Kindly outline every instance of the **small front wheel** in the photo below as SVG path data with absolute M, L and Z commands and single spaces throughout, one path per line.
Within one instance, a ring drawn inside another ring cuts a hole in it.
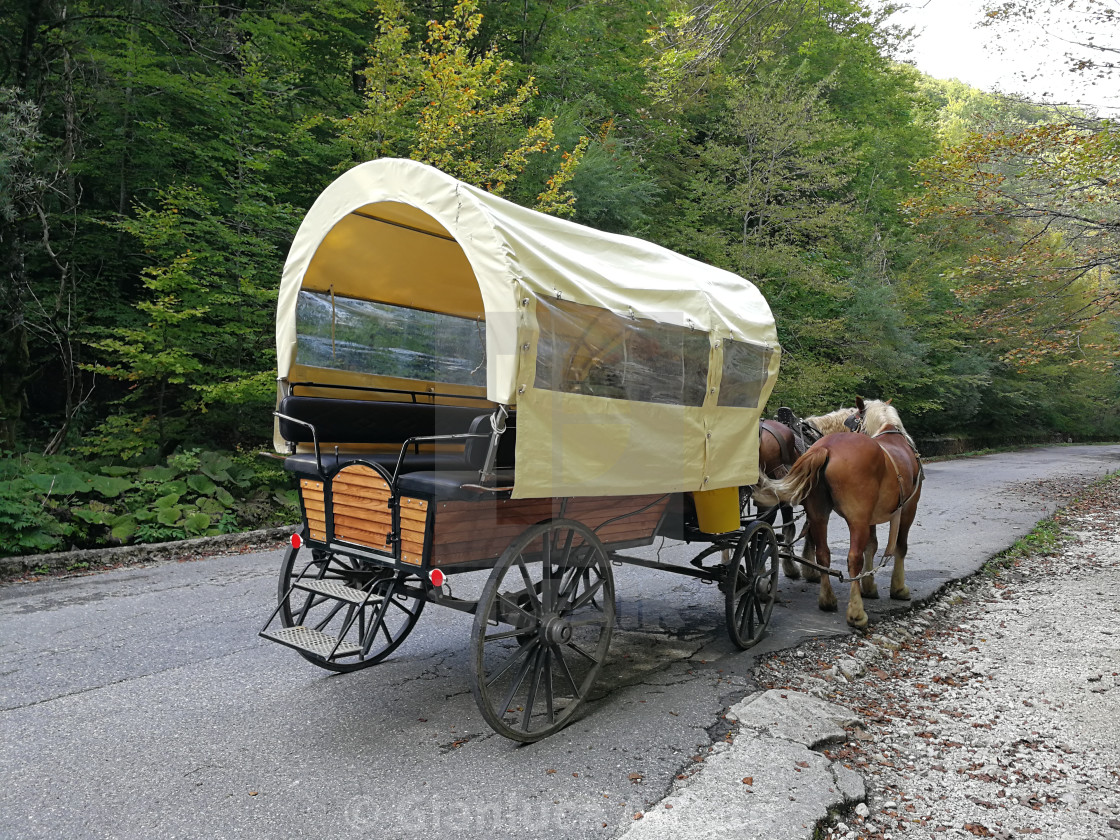
M 732 560 L 727 567 L 723 588 L 725 592 L 727 628 L 732 642 L 741 649 L 747 649 L 756 644 L 764 636 L 777 596 L 779 557 L 777 541 L 772 527 L 764 521 L 756 521 L 749 524 L 736 544 Z
M 610 561 L 601 543 L 587 527 L 573 520 L 556 519 L 527 528 L 504 552 L 491 573 L 476 608 L 471 644 L 472 689 L 481 713 L 491 727 L 501 735 L 522 742 L 538 741 L 564 727 L 582 706 L 607 655 L 615 618 L 614 582 Z

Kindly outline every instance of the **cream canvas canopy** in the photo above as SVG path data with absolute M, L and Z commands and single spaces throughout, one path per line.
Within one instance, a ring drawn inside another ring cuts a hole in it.
M 387 384 L 379 370 L 341 372 L 309 365 L 302 361 L 297 311 L 301 294 L 318 294 L 334 308 L 337 300 L 357 300 L 455 316 L 485 324 L 485 398 L 517 410 L 515 497 L 549 497 L 707 490 L 756 482 L 758 423 L 778 370 L 780 353 L 772 313 L 758 289 L 746 280 L 640 239 L 606 233 L 529 210 L 412 160 L 381 159 L 356 166 L 326 187 L 298 228 L 283 272 L 277 311 L 277 353 L 280 394 L 294 381 L 368 385 Z M 392 387 L 428 390 L 431 383 L 392 381 Z

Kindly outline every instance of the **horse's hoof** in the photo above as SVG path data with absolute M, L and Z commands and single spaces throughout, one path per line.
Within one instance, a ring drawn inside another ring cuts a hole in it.
M 864 612 L 860 617 L 853 617 L 850 613 L 847 617 L 847 621 L 848 625 L 856 629 L 863 630 L 868 626 L 869 620 L 867 614 Z
M 892 589 L 891 594 L 891 599 L 902 600 L 911 600 L 911 594 L 908 587 L 903 586 L 899 590 Z
M 801 578 L 801 573 L 799 567 L 795 564 L 788 564 L 790 565 L 783 564 L 783 572 L 786 577 L 791 580 L 797 580 Z
M 804 577 L 805 581 L 811 583 L 819 583 L 821 579 L 821 573 L 815 570 L 805 570 Z
M 879 599 L 879 592 L 876 584 L 873 583 L 869 586 L 861 586 L 861 594 L 863 598 L 874 599 Z
M 830 612 L 836 612 L 838 607 L 837 601 L 823 602 L 819 601 L 818 606 L 821 611 Z

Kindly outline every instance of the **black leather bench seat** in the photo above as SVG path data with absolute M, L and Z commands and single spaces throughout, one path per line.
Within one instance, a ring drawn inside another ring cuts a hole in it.
M 442 501 L 464 500 L 469 501 L 495 497 L 492 490 L 479 490 L 479 473 L 474 470 L 463 470 L 455 471 L 438 470 L 434 471 L 417 471 L 401 475 L 398 484 L 401 495 L 426 498 Z M 498 482 L 498 489 L 512 489 L 512 474 L 506 479 L 499 475 Z

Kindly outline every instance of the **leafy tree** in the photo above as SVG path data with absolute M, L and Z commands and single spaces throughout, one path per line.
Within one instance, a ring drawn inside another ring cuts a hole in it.
M 1065 68 L 1035 67 L 1022 73 L 1025 82 L 1033 82 L 1045 71 L 1060 73 L 1065 81 L 1076 81 L 1078 105 L 1083 108 L 1117 108 L 1120 104 L 1110 83 L 1120 68 L 1120 40 L 1116 36 L 1120 22 L 1120 9 L 1113 0 L 990 0 L 985 6 L 986 24 L 993 32 L 993 43 L 997 49 L 1007 51 L 1043 47 L 1042 53 L 1059 44 Z M 1044 95 L 1052 103 L 1056 93 L 1050 92 Z
M 410 32 L 400 0 L 379 0 L 380 21 L 378 35 L 372 44 L 367 67 L 362 71 L 365 101 L 361 110 L 337 123 L 358 160 L 389 156 L 409 156 L 500 195 L 524 172 L 531 156 L 559 150 L 554 141 L 554 119 L 541 117 L 527 129 L 520 123 L 536 90 L 531 78 L 514 87 L 512 62 L 501 58 L 494 47 L 475 52 L 482 19 L 476 0 L 459 0 L 448 20 L 428 20 L 426 38 L 422 44 L 410 45 Z M 583 138 L 573 150 L 563 154 L 561 163 L 537 195 L 536 208 L 561 215 L 571 215 L 576 198 L 566 189 L 589 141 Z
M 658 235 L 670 245 L 755 279 L 775 311 L 783 348 L 783 370 L 774 399 L 810 409 L 831 408 L 858 393 L 880 392 L 901 397 L 927 379 L 929 346 L 916 337 L 900 278 L 910 233 L 898 210 L 898 200 L 914 188 L 908 166 L 933 147 L 932 111 L 917 89 L 914 72 L 891 64 L 884 54 L 889 37 L 882 19 L 857 2 L 838 0 L 813 5 L 751 3 L 748 8 L 769 14 L 767 25 L 745 30 L 737 38 L 695 53 L 704 61 L 685 60 L 673 42 L 653 65 L 658 101 L 687 132 L 684 143 L 668 157 L 672 202 L 659 220 Z M 712 29 L 713 21 L 687 19 L 675 25 Z M 728 4 L 725 10 L 745 10 L 748 5 Z M 921 411 L 936 408 L 924 401 Z
M 1058 121 L 1017 129 L 977 133 L 922 163 L 927 190 L 909 205 L 918 218 L 933 216 L 976 220 L 988 236 L 979 240 L 961 274 L 960 296 L 982 302 L 975 323 L 997 330 L 1004 338 L 1006 358 L 1024 364 L 1044 353 L 1082 354 L 1086 349 L 1083 339 L 1087 327 L 1116 309 L 1120 299 L 1115 277 L 1120 265 L 1120 132 L 1107 123 L 1085 128 Z

